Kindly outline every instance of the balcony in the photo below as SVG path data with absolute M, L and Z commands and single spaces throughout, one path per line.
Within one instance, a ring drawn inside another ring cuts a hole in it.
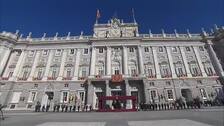
M 156 78 L 156 75 L 149 75 L 148 78 Z
M 102 77 L 102 75 L 95 75 L 95 79 L 101 79 Z
M 86 80 L 88 78 L 86 77 L 78 77 L 78 80 Z
M 1 80 L 8 80 L 10 78 L 8 77 L 2 77 Z
M 19 76 L 18 81 L 26 81 L 27 79 L 27 77 L 20 77 Z
M 165 74 L 167 75 L 163 75 L 160 77 L 165 78 L 171 78 L 173 76 L 170 74 Z
M 72 77 L 63 77 L 62 80 L 72 80 Z
M 33 80 L 42 80 L 42 77 L 33 77 Z
M 47 80 L 56 80 L 57 77 L 47 77 Z

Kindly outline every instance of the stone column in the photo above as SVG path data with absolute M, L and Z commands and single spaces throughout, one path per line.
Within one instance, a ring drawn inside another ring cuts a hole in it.
M 145 79 L 143 79 L 144 90 L 143 88 L 144 91 L 145 101 L 147 103 L 151 102 L 150 101 L 150 97 L 149 90 L 147 86 L 148 85 L 148 81 Z
M 188 77 L 192 77 L 192 74 L 191 74 L 189 66 L 187 60 L 186 55 L 184 49 L 184 47 L 179 47 L 180 49 L 181 54 L 184 64 L 187 76 Z
M 106 96 L 111 96 L 111 92 L 109 84 L 109 80 L 106 80 Z M 107 99 L 106 104 L 109 104 L 111 107 L 112 102 L 111 104 L 111 101 L 108 100 Z
M 64 49 L 63 52 L 61 60 L 60 68 L 59 72 L 59 76 L 58 76 L 57 80 L 62 80 L 65 68 L 64 70 L 64 68 L 67 55 L 67 50 Z
M 15 81 L 19 75 L 18 75 L 21 68 L 25 60 L 25 58 L 27 54 L 28 53 L 24 51 L 26 50 L 22 50 L 22 52 L 18 60 L 15 68 L 12 76 L 9 80 L 11 81 Z
M 125 86 L 126 92 L 126 96 L 131 96 L 131 92 L 130 87 L 128 80 L 125 80 Z M 132 106 L 132 104 L 131 100 L 127 100 L 126 107 L 126 109 L 130 109 Z
M 107 47 L 107 64 L 106 68 L 107 76 L 111 76 L 111 47 Z
M 1 61 L 0 64 L 0 75 L 1 77 L 2 73 L 6 67 L 5 67 L 10 55 L 11 50 L 8 48 L 7 47 L 5 53 L 1 53 L 5 56 L 2 57 L 2 60 L 0 60 Z
M 37 51 L 35 57 L 31 70 L 30 74 L 28 78 L 28 81 L 32 81 L 32 79 L 33 79 L 36 68 L 37 64 L 39 60 L 40 55 L 40 51 Z
M 157 54 L 156 47 L 152 47 L 152 51 L 154 60 L 155 69 L 156 73 L 156 76 L 159 80 L 161 78 L 160 67 L 159 66 Z
M 166 49 L 168 57 L 170 67 L 172 75 L 172 78 L 177 78 L 177 76 L 175 72 L 175 68 L 173 62 L 173 60 L 171 52 L 171 47 L 167 46 Z
M 224 77 L 224 72 L 221 64 L 218 58 L 217 57 L 217 56 L 212 46 L 212 44 L 211 40 L 208 40 L 207 44 L 208 42 L 208 49 L 211 56 L 212 61 L 214 62 L 214 66 L 215 66 L 217 73 L 218 71 L 219 76 Z
M 45 70 L 45 72 L 42 80 L 46 81 L 47 80 L 50 69 L 50 66 L 54 55 L 53 50 L 48 50 L 50 51 L 49 54 L 48 60 L 47 63 Z
M 78 50 L 77 48 L 75 61 L 74 74 L 72 80 L 78 80 L 79 66 L 80 61 L 80 57 L 81 53 L 79 48 Z
M 92 53 L 91 58 L 91 62 L 90 75 L 93 76 L 95 75 L 95 69 L 96 55 L 96 51 L 95 47 L 92 47 Z
M 201 58 L 196 46 L 193 46 L 193 49 L 198 62 L 200 70 L 201 70 L 202 74 L 203 77 L 207 77 L 207 75 L 205 71 L 204 66 L 202 63 Z
M 123 67 L 124 71 L 123 69 L 124 73 L 122 73 L 126 76 L 128 76 L 128 58 L 127 51 L 127 47 L 123 46 Z
M 139 72 L 141 76 L 144 76 L 144 68 L 143 61 L 144 63 L 142 53 L 142 47 L 138 46 L 138 53 L 139 59 L 138 57 L 139 65 L 140 72 Z
M 92 105 L 93 105 L 93 100 L 94 92 L 94 88 L 92 84 L 91 85 L 91 81 L 88 81 L 88 85 L 87 94 L 87 104 Z

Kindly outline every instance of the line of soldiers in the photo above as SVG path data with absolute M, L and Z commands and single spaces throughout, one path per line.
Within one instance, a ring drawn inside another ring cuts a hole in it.
M 76 112 L 82 112 L 80 111 L 85 112 L 92 111 L 92 106 L 90 105 L 77 105 L 79 106 L 74 105 L 60 104 L 54 104 L 53 108 L 53 112 L 61 112 L 59 111 L 64 112 L 74 112 L 78 111 Z M 40 111 L 44 112 L 48 112 L 50 108 L 50 104 L 47 105 L 45 109 L 45 105 L 41 106 L 40 102 L 38 101 L 35 107 L 35 112 L 40 112 Z

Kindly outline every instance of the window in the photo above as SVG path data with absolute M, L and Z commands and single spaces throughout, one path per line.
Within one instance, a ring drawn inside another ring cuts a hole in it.
M 83 104 L 85 99 L 85 94 L 82 90 L 82 92 L 79 92 L 79 97 Z
M 103 48 L 99 48 L 99 53 L 103 53 Z
M 166 86 L 170 86 L 171 84 L 171 82 L 170 81 L 166 81 Z
M 198 76 L 199 74 L 198 69 L 195 67 L 193 67 L 192 70 L 192 75 L 194 76 Z
M 10 71 L 8 77 L 8 78 L 12 77 L 13 73 L 14 72 Z
M 115 75 L 120 74 L 119 68 L 117 67 L 115 67 L 114 74 L 117 74 Z
M 204 51 L 204 47 L 203 46 L 199 46 L 199 50 L 202 51 Z
M 137 69 L 133 68 L 131 70 L 131 75 L 136 75 L 136 70 Z
M 85 66 L 83 69 L 82 67 L 82 72 L 81 76 L 84 77 L 88 76 L 87 75 L 87 72 Z
M 63 91 L 62 93 L 61 100 L 62 103 L 67 103 L 68 101 L 68 92 L 67 91 Z
M 29 99 L 28 97 L 28 102 L 34 102 L 36 97 L 37 92 L 32 92 L 34 91 L 30 92 Z
M 38 79 L 41 79 L 42 77 L 42 69 L 41 67 L 38 71 L 37 76 Z
M 21 92 L 14 92 L 12 98 L 11 103 L 18 103 L 20 99 Z
M 152 90 L 150 91 L 151 97 L 152 102 L 154 102 L 154 100 L 155 100 L 157 95 L 155 90 Z
M 183 70 L 183 68 L 181 67 L 179 67 L 175 70 L 178 70 L 176 72 L 178 77 L 180 77 L 184 75 Z
M 153 72 L 152 68 L 148 68 L 147 71 L 148 76 L 153 76 Z
M 177 52 L 177 47 L 172 47 L 172 52 Z
M 38 84 L 34 84 L 34 88 L 37 88 L 38 86 Z
M 151 86 L 155 86 L 154 82 L 149 82 L 150 87 Z
M 207 69 L 205 70 L 208 76 L 212 76 L 213 75 L 213 71 L 211 67 L 207 67 Z
M 70 49 L 70 55 L 73 55 L 74 53 L 74 49 Z
M 163 52 L 163 47 L 160 46 L 159 48 L 159 52 Z
M 67 83 L 63 85 L 65 86 L 63 87 L 68 87 L 70 85 Z
M 149 52 L 149 48 L 147 47 L 144 48 L 145 52 Z
M 88 54 L 88 48 L 85 48 L 84 50 L 84 54 Z
M 173 100 L 174 99 L 173 94 L 173 90 L 167 90 L 167 94 L 168 100 Z
M 62 51 L 61 49 L 57 49 L 55 55 L 56 56 L 60 56 Z
M 29 53 L 29 57 L 33 57 L 34 55 L 34 50 L 31 50 Z
M 197 84 L 202 84 L 202 81 L 201 80 L 197 80 Z
M 104 75 L 104 72 L 102 67 L 98 67 L 98 75 Z
M 202 98 L 205 99 L 207 99 L 207 95 L 205 89 L 201 88 L 203 89 L 200 89 L 200 93 Z
M 66 75 L 67 77 L 71 77 L 71 69 L 67 69 L 67 74 Z
M 186 51 L 191 51 L 190 48 L 191 47 L 186 47 Z
M 47 56 L 48 54 L 48 50 L 43 50 L 43 56 Z
M 52 78 L 55 79 L 56 77 L 56 71 L 57 73 L 56 69 L 53 69 L 52 72 Z
M 134 48 L 132 47 L 130 47 L 129 50 L 129 52 L 134 52 Z
M 23 79 L 26 79 L 28 75 L 28 71 L 26 69 L 23 74 Z

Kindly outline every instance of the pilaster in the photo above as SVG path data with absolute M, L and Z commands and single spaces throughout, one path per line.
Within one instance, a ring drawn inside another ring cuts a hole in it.
M 27 54 L 28 53 L 24 51 L 26 50 L 22 50 L 22 52 L 19 58 L 15 68 L 12 76 L 9 80 L 14 81 L 17 79 L 18 75 L 19 72 L 25 60 L 25 58 Z
M 156 47 L 152 47 L 152 51 L 154 60 L 155 69 L 156 73 L 156 77 L 157 79 L 161 79 L 161 75 L 159 66 L 157 54 Z
M 51 61 L 52 63 L 53 55 L 54 55 L 53 50 L 48 50 L 50 51 L 49 54 L 48 60 L 47 63 L 45 70 L 45 72 L 42 80 L 45 81 L 47 80 L 50 69 Z
M 58 76 L 57 80 L 62 80 L 65 68 L 64 68 L 67 55 L 67 52 L 64 48 L 61 60 L 60 68 L 59 72 L 59 76 Z
M 198 62 L 200 70 L 201 70 L 202 74 L 203 77 L 207 77 L 207 75 L 205 71 L 204 67 L 202 63 L 201 58 L 198 51 L 196 46 L 193 46 L 193 49 Z
M 1 76 L 3 71 L 5 71 L 3 70 L 7 68 L 5 67 L 10 55 L 11 50 L 8 48 L 6 48 L 5 53 L 1 53 L 5 56 L 2 57 L 2 60 L 0 60 L 1 61 L 0 64 L 0 76 Z M 4 49 L 3 48 L 3 50 L 4 50 Z
M 111 47 L 107 47 L 107 67 L 106 68 L 107 76 L 111 76 Z
M 189 66 L 187 60 L 186 55 L 184 49 L 184 47 L 179 47 L 180 49 L 181 54 L 184 64 L 187 76 L 188 77 L 192 77 L 192 74 L 191 74 Z
M 92 53 L 91 58 L 91 62 L 90 75 L 93 76 L 95 75 L 95 67 L 96 55 L 96 51 L 95 47 L 92 47 Z
M 172 78 L 177 78 L 177 76 L 175 72 L 175 68 L 173 62 L 173 60 L 171 52 L 171 47 L 167 46 L 166 49 L 169 61 L 169 63 L 172 75 Z
M 123 65 L 124 73 L 122 73 L 126 76 L 128 76 L 128 58 L 127 51 L 127 47 L 123 46 Z
M 36 68 L 40 55 L 40 51 L 37 51 L 35 57 L 31 70 L 30 74 L 28 78 L 28 81 L 32 81 L 32 79 L 33 79 Z
M 144 62 L 142 54 L 142 47 L 138 46 L 138 54 L 139 58 L 138 59 L 139 63 L 140 75 L 143 76 L 144 76 L 144 67 L 143 62 Z
M 75 64 L 74 70 L 73 79 L 71 80 L 78 80 L 79 67 L 80 59 L 80 53 L 81 55 L 80 49 L 77 49 L 76 53 Z

